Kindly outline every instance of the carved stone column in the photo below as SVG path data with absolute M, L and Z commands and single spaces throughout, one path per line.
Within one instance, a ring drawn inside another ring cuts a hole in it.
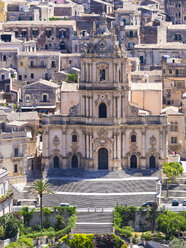
M 117 135 L 117 158 L 120 159 L 121 159 L 121 136 L 119 132 Z
M 87 154 L 87 158 L 89 158 L 89 135 L 90 134 L 86 133 L 86 144 Z

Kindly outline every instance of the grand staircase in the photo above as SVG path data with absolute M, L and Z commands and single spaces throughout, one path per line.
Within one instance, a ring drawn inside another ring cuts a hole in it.
M 140 170 L 116 171 L 112 172 L 106 171 L 101 171 L 89 172 L 82 170 L 51 170 L 48 174 L 48 178 L 49 182 L 52 186 L 53 194 L 43 195 L 43 206 L 51 207 L 54 206 L 60 206 L 61 203 L 68 203 L 73 206 L 77 206 L 78 216 L 76 226 L 74 233 L 113 233 L 112 216 L 113 209 L 117 204 L 141 206 L 145 202 L 154 200 L 157 192 L 157 181 L 160 172 L 156 171 L 152 174 Z M 30 193 L 31 186 L 32 182 L 28 182 L 19 196 L 17 196 L 21 201 L 22 206 L 28 205 L 29 206 L 34 206 L 37 196 Z

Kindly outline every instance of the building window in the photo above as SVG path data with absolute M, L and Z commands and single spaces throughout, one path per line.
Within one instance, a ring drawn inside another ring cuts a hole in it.
M 18 77 L 21 82 L 22 79 L 22 75 L 18 75 L 20 76 Z
M 4 56 L 3 54 L 3 61 L 6 62 L 6 58 L 7 59 L 5 54 Z
M 172 74 L 172 69 L 170 69 L 169 72 L 169 74 Z
M 33 34 L 34 38 L 37 38 L 38 34 L 38 30 L 33 30 Z
M 99 118 L 107 118 L 107 107 L 105 103 L 101 103 L 99 106 Z
M 179 74 L 179 70 L 176 70 L 175 73 L 177 77 Z
M 14 166 L 14 173 L 17 173 L 18 171 L 18 165 L 16 163 Z
M 30 61 L 30 67 L 34 67 L 34 61 Z
M 56 66 L 56 65 L 55 61 L 52 61 L 52 68 L 55 68 Z
M 27 37 L 27 31 L 22 31 L 22 37 L 25 37 L 23 38 Z
M 60 30 L 60 35 L 59 33 L 60 38 L 66 38 L 66 31 L 64 30 Z
M 105 74 L 105 69 L 101 69 L 100 72 L 100 81 L 104 81 L 106 78 L 106 74 L 105 76 L 106 72 Z
M 18 150 L 19 152 L 18 148 L 14 148 L 14 157 L 18 157 Z
M 77 135 L 72 135 L 72 142 L 77 142 Z
M 49 28 L 47 31 L 46 29 L 46 34 L 47 38 L 50 38 L 52 34 L 51 30 Z
M 181 35 L 182 34 L 175 34 L 175 41 L 181 41 L 182 40 Z
M 144 62 L 144 57 L 142 56 L 140 56 L 140 63 L 143 64 Z
M 60 45 L 60 50 L 65 50 L 66 49 L 66 45 L 65 42 L 61 42 Z
M 177 144 L 177 137 L 171 137 L 171 144 Z
M 131 143 L 135 143 L 136 141 L 136 135 L 131 135 Z
M 47 95 L 45 94 L 43 94 L 43 102 L 47 102 Z
M 68 61 L 70 65 L 72 64 L 72 60 L 71 59 Z
M 34 73 L 31 73 L 31 79 L 34 79 Z
M 41 60 L 40 63 L 40 67 L 44 68 L 45 66 L 44 60 Z
M 2 81 L 3 80 L 5 79 L 5 75 L 3 73 L 1 76 Z
M 30 96 L 26 96 L 26 102 L 29 103 L 30 101 Z

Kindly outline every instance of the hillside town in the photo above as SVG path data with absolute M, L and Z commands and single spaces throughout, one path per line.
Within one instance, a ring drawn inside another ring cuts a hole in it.
M 60 247 L 81 248 L 186 248 L 186 1 L 182 0 L 0 0 L 0 248 L 24 248 L 41 247 L 56 248 Z

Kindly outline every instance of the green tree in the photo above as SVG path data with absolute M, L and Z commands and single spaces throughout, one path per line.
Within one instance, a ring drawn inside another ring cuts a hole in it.
M 29 222 L 33 215 L 35 211 L 34 207 L 30 212 L 28 207 L 24 207 L 20 210 L 20 214 L 23 216 L 24 220 L 24 224 L 25 226 L 29 226 Z
M 158 204 L 157 201 L 154 201 L 152 204 L 152 234 L 154 232 L 155 228 L 156 215 L 157 215 Z
M 68 73 L 66 78 L 66 82 L 71 83 L 77 83 L 78 81 L 78 74 L 76 73 Z
M 182 174 L 183 174 L 183 167 L 180 163 L 176 162 L 171 162 L 167 163 L 164 163 L 163 166 L 163 172 L 167 177 L 167 198 L 169 194 L 169 185 L 174 182 L 175 182 L 177 177 Z
M 7 214 L 1 217 L 0 218 L 0 226 L 3 227 L 4 231 L 4 233 L 2 237 L 0 238 L 4 239 L 13 238 L 18 232 L 19 226 L 19 222 L 17 218 L 16 219 L 15 215 L 11 214 Z
M 183 214 L 181 213 L 177 213 L 170 211 L 165 211 L 159 215 L 156 220 L 158 226 L 158 230 L 162 232 L 166 235 L 167 238 L 169 238 L 175 235 L 177 231 L 185 231 L 186 229 L 186 218 L 183 218 Z
M 40 200 L 40 216 L 41 230 L 43 227 L 43 201 L 42 203 L 43 199 L 43 194 L 48 194 L 52 193 L 51 186 L 48 182 L 47 180 L 38 179 L 34 181 L 31 187 L 31 191 L 34 193 L 35 193 L 39 194 Z
M 0 239 L 2 239 L 4 235 L 4 230 L 3 226 L 0 226 Z

